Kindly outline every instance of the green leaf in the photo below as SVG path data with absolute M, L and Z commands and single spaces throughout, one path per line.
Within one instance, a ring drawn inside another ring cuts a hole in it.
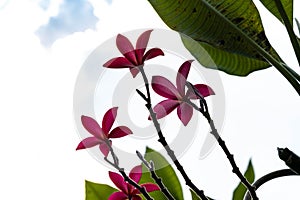
M 298 29 L 299 35 L 300 33 L 300 25 L 299 21 L 295 18 L 295 19 Z M 300 46 L 300 38 L 298 36 L 297 39 Z
M 172 29 L 182 34 L 190 37 L 199 43 L 199 47 L 186 41 L 186 36 L 183 40 L 187 48 L 196 58 L 200 63 L 207 67 L 216 68 L 230 74 L 245 76 L 252 72 L 260 69 L 264 69 L 270 66 L 258 52 L 258 46 L 263 49 L 271 56 L 277 60 L 281 60 L 276 52 L 272 47 L 266 37 L 257 9 L 251 0 L 225 0 L 221 1 L 201 0 L 196 1 L 192 0 L 148 0 L 165 23 Z M 207 65 L 203 60 L 206 55 L 203 51 L 199 51 L 200 48 L 207 50 L 213 61 L 215 61 L 216 66 Z
M 155 166 L 155 171 L 157 175 L 161 178 L 162 178 L 163 183 L 172 195 L 176 200 L 183 200 L 183 194 L 180 182 L 173 168 L 172 167 L 164 157 L 159 153 L 148 147 L 146 148 L 145 159 L 148 161 L 152 160 Z M 143 174 L 140 183 L 144 183 L 149 182 L 155 183 L 152 179 L 150 173 L 147 168 L 143 165 Z M 155 199 L 163 200 L 167 200 L 167 199 L 163 194 L 161 191 L 155 191 L 150 193 L 151 196 Z
M 201 198 L 197 196 L 195 192 L 192 190 L 190 190 L 192 198 L 192 200 L 201 200 Z
M 295 18 L 295 19 L 298 29 L 299 35 L 300 33 L 300 25 L 299 21 Z M 299 38 L 298 37 L 298 39 L 299 39 Z
M 101 184 L 95 183 L 89 181 L 85 181 L 85 187 L 86 193 L 85 191 L 86 196 L 86 200 L 107 200 L 112 193 L 118 190 L 110 186 L 105 184 Z
M 241 183 L 239 183 L 239 184 L 236 189 L 235 189 L 233 193 L 233 198 L 231 199 L 236 200 L 243 200 L 243 198 L 247 191 L 246 187 Z M 253 167 L 251 160 L 250 159 L 246 172 L 245 171 L 244 175 L 248 181 L 249 183 L 253 183 L 255 179 L 255 175 Z
M 271 65 L 267 62 L 256 59 L 251 58 L 237 54 L 233 54 L 214 47 L 204 42 L 198 42 L 194 40 L 189 37 L 182 34 L 181 37 L 184 45 L 197 60 L 204 66 L 211 69 L 215 69 L 220 70 L 232 75 L 247 76 L 251 72 L 267 68 Z M 243 67 L 241 67 L 241 64 L 244 64 Z
M 192 196 L 192 200 L 201 200 L 201 198 L 197 196 L 195 192 L 192 190 L 190 190 L 191 196 Z M 208 197 L 206 197 L 210 200 L 214 200 L 212 198 Z
M 284 22 L 278 10 L 276 5 L 275 0 L 260 0 L 263 5 L 279 20 L 284 24 Z M 281 2 L 286 13 L 288 17 L 291 24 L 293 24 L 293 0 L 281 0 Z

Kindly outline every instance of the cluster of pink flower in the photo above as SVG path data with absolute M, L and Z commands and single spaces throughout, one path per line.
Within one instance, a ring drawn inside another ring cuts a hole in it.
M 158 103 L 153 109 L 156 114 L 157 119 L 163 118 L 177 108 L 177 114 L 182 123 L 186 126 L 189 122 L 193 114 L 193 108 L 190 104 L 190 100 L 200 99 L 190 87 L 186 92 L 186 84 L 192 61 L 188 60 L 181 65 L 178 71 L 176 79 L 176 86 L 170 81 L 164 77 L 160 76 L 156 76 L 152 77 L 151 86 L 155 92 L 166 99 Z M 146 50 L 152 29 L 141 34 L 138 38 L 135 49 L 128 38 L 120 34 L 117 36 L 116 43 L 118 49 L 122 53 L 123 57 L 117 57 L 110 60 L 103 65 L 104 67 L 117 69 L 122 68 L 128 68 L 134 78 L 138 74 L 143 66 L 145 61 L 165 54 L 158 48 L 152 48 L 146 52 Z M 127 126 L 119 126 L 111 130 L 112 127 L 117 115 L 117 107 L 113 107 L 106 112 L 102 121 L 102 128 L 93 118 L 86 116 L 82 116 L 81 120 L 84 127 L 92 136 L 84 139 L 78 145 L 76 150 L 90 148 L 99 145 L 100 150 L 106 159 L 112 148 L 112 144 L 111 139 L 116 138 L 120 138 L 132 134 L 132 132 Z M 114 183 L 121 191 L 113 193 L 108 200 L 127 199 L 138 200 L 143 199 L 139 196 L 140 191 L 130 184 L 126 182 L 122 176 L 113 172 L 109 172 L 109 176 Z M 197 84 L 193 86 L 203 98 L 214 94 L 213 90 L 208 86 L 204 84 Z M 142 168 L 140 164 L 132 169 L 128 176 L 137 183 L 139 182 L 142 174 Z M 150 183 L 140 184 L 149 192 L 160 189 L 157 185 Z

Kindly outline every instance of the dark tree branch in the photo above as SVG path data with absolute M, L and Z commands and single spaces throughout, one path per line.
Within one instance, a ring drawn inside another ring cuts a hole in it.
M 293 175 L 298 175 L 295 172 L 290 169 L 283 169 L 281 170 L 275 171 L 268 174 L 267 174 L 256 181 L 253 185 L 256 191 L 259 187 L 267 182 L 277 178 Z M 244 200 L 251 200 L 251 197 L 249 191 L 245 194 Z
M 110 142 L 111 141 L 107 140 L 105 141 L 110 150 L 111 155 L 113 159 L 113 162 L 107 159 L 109 158 L 105 157 L 104 156 L 104 160 L 111 165 L 120 172 L 121 175 L 123 176 L 124 180 L 140 191 L 147 200 L 153 200 L 144 187 L 140 186 L 139 184 L 134 181 L 125 173 L 124 168 L 121 168 L 119 165 L 119 161 L 117 156 L 114 152 L 113 148 L 111 147 Z
M 248 181 L 243 175 L 240 171 L 234 159 L 234 158 L 233 154 L 231 154 L 225 143 L 225 142 L 220 136 L 210 115 L 206 101 L 204 98 L 198 91 L 191 83 L 187 82 L 186 84 L 189 89 L 193 91 L 199 97 L 200 101 L 200 108 L 193 103 L 192 103 L 189 99 L 187 103 L 188 103 L 195 109 L 201 113 L 207 120 L 209 124 L 211 129 L 211 133 L 215 138 L 222 149 L 226 155 L 232 167 L 232 172 L 236 174 L 241 181 L 250 192 L 251 196 L 252 196 L 253 200 L 258 200 L 258 198 L 256 194 L 255 189 Z
M 146 89 L 147 94 L 146 101 L 146 105 L 145 105 L 148 110 L 159 137 L 158 142 L 160 142 L 165 149 L 170 158 L 171 158 L 177 169 L 180 173 L 184 179 L 187 186 L 188 186 L 203 200 L 208 200 L 208 198 L 204 195 L 204 191 L 197 188 L 195 184 L 191 181 L 189 177 L 186 173 L 183 167 L 178 160 L 174 152 L 169 146 L 161 130 L 160 125 L 154 112 L 152 106 L 151 98 L 150 94 L 149 83 L 148 79 L 143 68 L 139 68 L 141 73 L 142 74 Z M 141 97 L 145 100 L 144 96 Z
M 139 158 L 143 163 L 149 171 L 151 174 L 152 179 L 156 182 L 162 192 L 166 197 L 169 200 L 175 200 L 175 199 L 165 186 L 163 183 L 161 178 L 156 174 L 154 164 L 151 160 L 150 163 L 145 159 L 139 151 L 136 151 L 136 153 Z

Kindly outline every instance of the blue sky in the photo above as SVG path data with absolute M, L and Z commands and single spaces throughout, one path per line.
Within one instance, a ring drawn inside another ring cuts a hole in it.
M 61 199 L 84 200 L 84 179 L 110 184 L 106 168 L 84 151 L 76 153 L 75 148 L 80 140 L 74 124 L 73 107 L 73 92 L 78 73 L 86 59 L 95 48 L 117 34 L 136 29 L 167 28 L 146 0 L 113 0 L 112 2 L 103 0 L 9 0 L 0 11 L 1 36 L 0 41 L 0 71 L 1 111 L 0 120 L 3 122 L 0 127 L 1 136 L 0 155 L 1 159 L 0 172 L 1 199 L 15 200 L 20 199 L 40 200 Z M 236 160 L 242 172 L 247 165 L 249 158 L 252 158 L 257 178 L 273 170 L 285 168 L 284 164 L 278 159 L 276 150 L 277 146 L 290 148 L 300 153 L 299 140 L 300 120 L 299 98 L 287 81 L 275 70 L 271 68 L 251 74 L 247 78 L 235 77 L 220 73 L 226 96 L 226 119 L 221 130 L 227 144 L 235 155 Z M 181 159 L 188 172 L 193 175 L 193 179 L 202 186 L 206 193 L 218 199 L 230 199 L 232 190 L 238 184 L 238 179 L 233 175 L 225 157 L 217 146 L 208 157 L 202 160 L 195 159 L 194 155 L 199 155 L 199 145 L 195 143 Z M 266 33 L 272 44 L 284 60 L 298 72 L 297 63 L 283 26 L 264 9 L 260 7 L 265 25 Z M 260 199 L 284 199 L 286 194 L 294 195 L 286 188 L 280 189 L 282 185 L 295 189 L 297 195 L 300 182 L 299 178 L 289 178 L 271 182 L 259 191 Z M 299 1 L 295 1 L 295 10 L 299 10 Z M 202 145 L 201 136 L 195 141 Z M 299 12 L 294 15 L 299 19 Z M 186 196 L 190 197 L 187 190 Z
M 39 37 L 43 45 L 47 47 L 51 46 L 57 39 L 64 37 L 71 34 L 75 32 L 81 32 L 87 30 L 85 29 L 90 29 L 95 30 L 96 24 L 99 20 L 94 14 L 94 10 L 91 4 L 86 0 L 64 0 L 62 4 L 60 5 L 58 14 L 50 18 L 47 24 L 42 26 L 38 29 L 36 33 Z M 46 10 L 49 6 L 51 0 L 45 0 L 40 3 L 41 7 Z

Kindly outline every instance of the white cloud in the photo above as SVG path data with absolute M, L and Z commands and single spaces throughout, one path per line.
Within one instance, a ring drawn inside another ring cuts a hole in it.
M 41 41 L 41 43 L 47 47 L 51 46 L 58 38 L 62 38 L 75 32 L 81 32 L 87 29 L 95 29 L 95 26 L 98 20 L 98 18 L 94 16 L 93 12 L 93 8 L 87 0 L 80 0 L 76 1 L 70 0 L 64 0 L 64 2 L 60 5 L 59 12 L 57 16 L 51 17 L 46 25 L 42 26 L 37 30 L 37 34 Z M 48 3 L 50 2 L 45 2 Z

